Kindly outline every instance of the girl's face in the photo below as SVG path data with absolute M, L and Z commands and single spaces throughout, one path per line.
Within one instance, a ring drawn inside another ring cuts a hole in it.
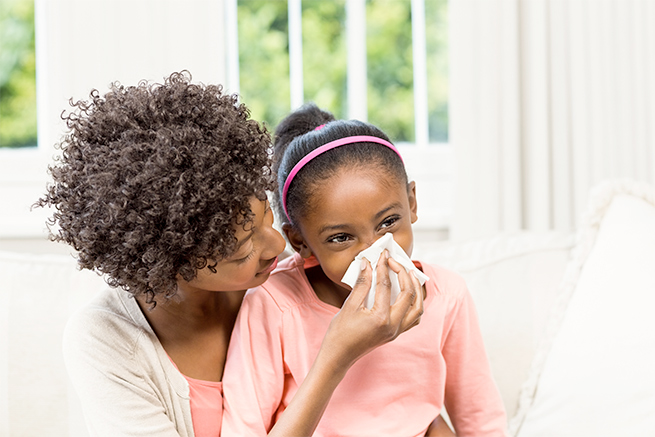
M 413 245 L 412 225 L 417 219 L 417 207 L 414 181 L 407 185 L 388 173 L 377 169 L 345 168 L 332 177 L 324 181 L 308 202 L 305 216 L 299 220 L 298 229 L 285 227 L 291 244 L 305 259 L 313 254 L 319 262 L 326 276 L 337 286 L 350 290 L 348 285 L 341 283 L 341 279 L 358 253 L 367 248 L 386 233 L 391 232 L 396 242 L 411 256 Z
M 254 215 L 253 221 L 244 227 L 239 225 L 235 225 L 238 247 L 235 253 L 228 258 L 218 261 L 214 267 L 211 260 L 207 261 L 210 265 L 198 271 L 197 277 L 188 282 L 181 279 L 178 282 L 179 287 L 186 291 L 237 291 L 244 290 L 258 286 L 265 282 L 277 264 L 277 257 L 284 249 L 285 243 L 283 238 L 278 231 L 273 228 L 273 213 L 267 200 L 261 201 L 254 197 L 250 201 L 252 211 Z

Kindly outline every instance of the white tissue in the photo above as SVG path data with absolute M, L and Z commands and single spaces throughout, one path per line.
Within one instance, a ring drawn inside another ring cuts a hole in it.
M 376 274 L 376 266 L 379 258 L 384 249 L 387 249 L 390 257 L 400 264 L 409 272 L 413 272 L 422 286 L 429 278 L 415 266 L 399 244 L 394 241 L 392 233 L 387 233 L 368 248 L 359 253 L 349 267 L 343 277 L 341 281 L 353 288 L 361 271 L 361 263 L 363 258 L 366 258 L 370 263 L 373 269 L 372 285 L 365 302 L 367 308 L 372 308 L 375 298 Z M 396 273 L 389 269 L 391 285 L 391 305 L 395 302 L 400 292 L 400 287 L 398 277 Z

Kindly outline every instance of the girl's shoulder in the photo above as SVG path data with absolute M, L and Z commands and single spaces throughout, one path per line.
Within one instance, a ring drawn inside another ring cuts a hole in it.
M 303 304 L 315 301 L 314 293 L 308 280 L 305 273 L 305 260 L 296 253 L 281 261 L 264 284 L 248 291 L 244 299 L 244 305 L 251 305 L 257 302 L 272 304 L 279 311 L 283 312 L 290 308 Z
M 414 263 L 430 278 L 425 285 L 428 293 L 431 291 L 441 296 L 449 296 L 456 299 L 462 299 L 468 292 L 468 288 L 464 279 L 460 274 L 437 265 L 414 260 Z

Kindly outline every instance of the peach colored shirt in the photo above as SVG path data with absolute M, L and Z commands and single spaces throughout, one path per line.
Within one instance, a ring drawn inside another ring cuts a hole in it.
M 219 437 L 221 434 L 221 427 L 223 411 L 223 393 L 222 382 L 207 381 L 192 378 L 182 374 L 189 386 L 189 397 L 191 414 L 194 433 L 195 437 Z M 170 357 L 168 357 L 175 368 L 179 371 L 178 367 Z
M 189 384 L 191 413 L 195 437 L 219 437 L 221 434 L 221 426 L 223 410 L 222 382 L 217 382 L 198 380 L 184 376 Z
M 427 295 L 420 325 L 404 333 L 395 340 L 374 350 L 355 363 L 335 391 L 314 436 L 421 436 L 445 404 L 458 436 L 506 436 L 506 419 L 503 404 L 491 374 L 473 303 L 464 281 L 460 276 L 439 267 L 416 263 L 431 278 L 426 284 Z M 282 262 L 266 283 L 246 294 L 231 340 L 223 381 L 224 395 L 223 436 L 266 435 L 292 398 L 311 367 L 329 324 L 338 309 L 319 300 L 307 280 L 302 259 L 297 254 Z

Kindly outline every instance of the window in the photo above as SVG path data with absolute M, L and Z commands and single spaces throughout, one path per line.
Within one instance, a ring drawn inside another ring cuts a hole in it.
M 53 145 L 64 131 L 59 116 L 69 97 L 84 98 L 90 89 L 118 79 L 127 84 L 143 78 L 158 80 L 173 71 L 188 67 L 194 74 L 194 79 L 204 81 L 221 80 L 230 92 L 240 92 L 256 118 L 274 127 L 285 114 L 305 101 L 313 101 L 333 112 L 337 117 L 367 119 L 388 132 L 402 151 L 410 177 L 417 181 L 420 201 L 419 228 L 447 227 L 449 223 L 454 164 L 448 140 L 446 25 L 447 0 L 235 0 L 194 2 L 145 0 L 130 3 L 130 15 L 110 2 L 90 2 L 81 0 L 0 0 L 0 5 L 28 5 L 34 13 L 36 32 L 36 87 L 38 91 L 39 147 L 0 147 L 0 238 L 43 237 L 47 211 L 38 209 L 30 212 L 30 206 L 42 193 L 49 178 L 45 170 L 55 152 Z M 6 36 L 2 33 L 0 58 L 5 55 Z M 173 38 L 172 25 L 188 38 Z M 76 51 L 65 45 L 74 39 Z M 203 43 L 189 47 L 189 39 Z M 80 53 L 86 53 L 85 62 L 79 62 Z M 77 38 L 82 31 L 88 38 Z M 149 47 L 145 57 L 142 47 Z
M 446 0 L 340 0 L 332 1 L 310 0 L 269 1 L 263 0 L 238 0 L 238 32 L 239 91 L 244 101 L 252 109 L 254 118 L 265 120 L 269 126 L 275 126 L 282 117 L 305 101 L 312 101 L 334 113 L 337 117 L 366 119 L 380 127 L 396 142 L 446 142 L 448 137 L 447 126 L 447 55 Z
M 0 44 L 2 48 L 0 52 L 0 205 L 0 239 L 31 238 L 37 237 L 42 238 L 45 234 L 45 222 L 48 212 L 44 209 L 30 211 L 30 206 L 42 195 L 48 176 L 45 168 L 50 163 L 52 150 L 51 146 L 37 147 L 37 114 L 36 91 L 37 85 L 36 66 L 44 55 L 35 48 L 40 44 L 35 40 L 40 38 L 42 43 L 46 34 L 35 32 L 47 0 L 0 0 Z
M 369 121 L 384 130 L 395 143 L 401 146 L 410 177 L 417 182 L 421 205 L 418 228 L 443 229 L 449 225 L 454 177 L 452 151 L 448 145 L 447 0 L 298 0 L 278 1 L 256 0 L 231 0 L 226 11 L 226 22 L 237 22 L 231 40 L 228 34 L 228 89 L 240 94 L 243 102 L 251 108 L 253 118 L 264 121 L 271 129 L 293 108 L 298 108 L 304 101 L 311 101 L 335 114 L 336 118 L 352 118 Z
M 33 0 L 1 0 L 0 5 L 0 41 L 2 41 L 2 51 L 0 55 L 0 147 L 9 148 L 36 146 L 37 138 L 36 105 L 35 45 L 34 4 Z

